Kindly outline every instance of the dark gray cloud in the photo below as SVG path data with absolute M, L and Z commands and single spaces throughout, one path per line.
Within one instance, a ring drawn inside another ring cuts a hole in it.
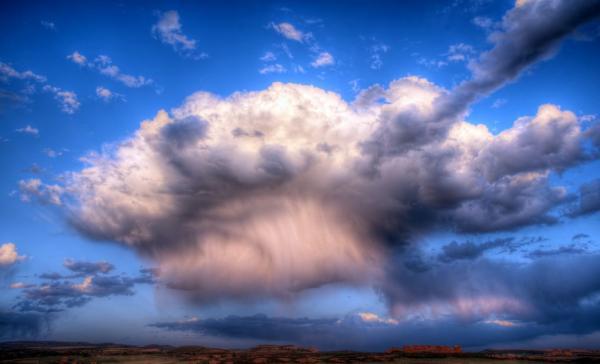
M 389 267 L 387 282 L 379 289 L 396 317 L 414 316 L 434 319 L 436 315 L 457 317 L 466 322 L 476 322 L 493 318 L 526 325 L 556 325 L 566 332 L 586 333 L 597 329 L 600 322 L 597 298 L 600 291 L 600 269 L 595 262 L 600 256 L 591 252 L 581 252 L 577 254 L 543 254 L 528 263 L 498 259 L 481 258 L 476 260 L 458 259 L 452 264 L 439 264 L 424 271 L 408 270 L 402 262 L 403 256 L 399 256 Z
M 30 313 L 20 313 L 8 311 L 0 311 L 0 339 L 30 339 L 38 337 L 40 334 L 44 333 L 48 325 L 47 320 L 41 315 Z
M 67 269 L 73 272 L 85 275 L 104 273 L 104 274 L 108 273 L 114 269 L 114 265 L 110 263 L 105 261 L 95 262 L 77 261 L 70 259 L 66 259 L 63 264 Z
M 600 210 L 600 179 L 595 179 L 580 186 L 579 191 L 577 205 L 570 209 L 572 210 L 568 213 L 572 216 L 578 216 L 590 214 L 596 212 Z
M 441 117 L 459 115 L 473 102 L 519 76 L 523 70 L 538 61 L 550 57 L 556 50 L 562 40 L 580 26 L 591 20 L 600 17 L 600 2 L 596 0 L 574 0 L 572 1 L 525 1 L 521 6 L 516 6 L 504 15 L 500 29 L 490 34 L 489 39 L 494 46 L 491 50 L 482 54 L 479 59 L 469 64 L 474 77 L 460 85 L 445 99 L 441 99 Z
M 330 330 L 337 320 L 327 318 L 321 319 L 269 317 L 263 314 L 259 314 L 252 316 L 228 316 L 223 318 L 193 319 L 175 322 L 154 323 L 152 326 L 169 330 L 190 331 L 207 335 L 237 338 L 243 338 L 256 339 L 270 341 L 304 341 L 311 337 L 317 336 L 321 337 L 323 333 Z
M 191 332 L 199 335 L 199 340 L 203 336 L 213 336 L 237 339 L 251 339 L 267 343 L 288 343 L 319 348 L 323 350 L 346 350 L 350 348 L 357 350 L 379 351 L 408 344 L 420 344 L 457 345 L 459 340 L 462 346 L 468 349 L 488 347 L 506 343 L 522 343 L 542 335 L 548 331 L 578 337 L 577 332 L 589 332 L 592 325 L 585 325 L 584 329 L 578 331 L 577 322 L 567 323 L 518 323 L 513 326 L 499 326 L 506 323 L 500 320 L 494 321 L 481 320 L 477 321 L 467 321 L 455 318 L 441 317 L 432 325 L 430 320 L 412 319 L 397 321 L 367 321 L 358 313 L 336 318 L 299 318 L 271 317 L 261 314 L 250 316 L 231 316 L 215 319 L 188 319 L 180 321 L 155 323 L 151 326 L 165 330 Z M 587 311 L 586 318 L 593 319 L 597 322 L 600 318 L 600 311 L 595 307 Z M 592 348 L 596 346 L 587 344 Z
M 454 241 L 442 247 L 442 252 L 438 257 L 438 259 L 444 262 L 449 262 L 457 260 L 470 259 L 475 259 L 483 255 L 486 251 L 499 248 L 503 248 L 514 249 L 514 238 L 499 238 L 478 244 L 468 241 L 461 243 Z
M 106 275 L 115 267 L 111 264 L 104 261 L 95 263 L 66 260 L 64 266 L 77 274 L 63 275 L 56 273 L 48 273 L 42 274 L 38 277 L 50 281 L 37 284 L 23 285 L 18 301 L 13 307 L 21 312 L 34 312 L 47 313 L 59 312 L 69 308 L 83 306 L 95 298 L 134 294 L 134 287 L 138 284 L 152 284 L 156 282 L 157 271 L 153 269 L 141 269 L 139 275 L 132 277 L 121 275 Z

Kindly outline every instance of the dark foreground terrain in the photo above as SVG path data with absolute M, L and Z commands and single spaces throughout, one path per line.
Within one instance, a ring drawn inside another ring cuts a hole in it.
M 436 363 L 452 364 L 473 363 L 524 363 L 536 361 L 549 362 L 600 362 L 600 351 L 578 350 L 490 350 L 474 353 L 463 353 L 459 347 L 417 346 L 391 349 L 383 353 L 372 353 L 345 351 L 325 352 L 288 345 L 264 345 L 245 350 L 208 348 L 197 346 L 178 347 L 164 346 L 131 346 L 111 344 L 65 343 L 57 342 L 0 342 L 0 362 L 5 363 L 148 363 L 155 364 L 178 363 L 402 363 L 413 364 Z

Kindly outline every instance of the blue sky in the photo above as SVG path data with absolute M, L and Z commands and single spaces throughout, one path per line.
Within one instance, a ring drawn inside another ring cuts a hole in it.
M 378 350 L 407 343 L 460 344 L 470 348 L 497 346 L 597 346 L 600 337 L 599 282 L 593 260 L 598 258 L 600 187 L 599 69 L 595 63 L 600 56 L 597 2 L 514 1 L 422 1 L 272 2 L 26 2 L 2 4 L 0 55 L 0 253 L 0 324 L 9 328 L 1 339 L 43 339 L 244 346 L 265 342 L 289 342 L 331 348 Z M 516 285 L 516 270 L 525 277 Z

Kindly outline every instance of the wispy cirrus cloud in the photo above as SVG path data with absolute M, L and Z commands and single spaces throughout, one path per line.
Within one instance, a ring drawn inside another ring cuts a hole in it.
M 207 58 L 208 54 L 198 51 L 196 40 L 185 35 L 182 31 L 182 26 L 180 22 L 180 17 L 178 12 L 174 10 L 170 10 L 160 14 L 157 23 L 152 26 L 152 32 L 156 38 L 160 40 L 163 43 L 172 46 L 173 50 L 185 57 L 197 60 Z
M 140 87 L 152 85 L 154 82 L 153 80 L 144 76 L 136 76 L 125 73 L 123 73 L 119 67 L 113 63 L 112 59 L 105 55 L 100 55 L 90 62 L 87 57 L 77 51 L 73 52 L 66 57 L 76 64 L 95 70 L 101 74 L 109 77 L 117 81 L 130 88 L 140 88 Z

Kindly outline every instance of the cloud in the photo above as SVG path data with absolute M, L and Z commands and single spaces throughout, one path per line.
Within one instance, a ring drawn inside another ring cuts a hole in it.
M 0 62 L 0 81 L 8 82 L 11 79 L 18 79 L 28 82 L 32 81 L 41 85 L 43 91 L 52 93 L 61 106 L 61 110 L 66 113 L 71 114 L 78 110 L 80 104 L 75 93 L 71 91 L 65 91 L 60 88 L 47 83 L 47 78 L 44 76 L 36 74 L 29 70 L 21 72 L 17 71 L 7 64 Z M 27 82 L 25 90 L 18 93 L 0 94 L 0 97 L 7 98 L 17 102 L 25 102 L 29 101 L 29 95 L 36 92 L 36 85 Z
M 476 244 L 470 241 L 459 243 L 454 241 L 442 247 L 442 252 L 438 257 L 440 261 L 447 262 L 451 262 L 456 260 L 471 259 L 475 259 L 481 257 L 486 251 L 499 248 L 508 248 L 514 244 L 514 238 L 501 238 L 492 240 L 480 244 Z
M 29 125 L 27 125 L 27 126 L 23 128 L 19 128 L 15 130 L 16 132 L 37 136 L 39 135 L 39 130 Z
M 465 322 L 478 322 L 482 320 L 499 319 L 525 323 L 528 325 L 557 326 L 547 332 L 556 332 L 560 331 L 584 333 L 597 327 L 599 315 L 594 298 L 600 287 L 600 282 L 593 261 L 598 258 L 597 254 L 583 254 L 557 256 L 552 254 L 541 256 L 529 263 L 482 258 L 477 260 L 459 260 L 451 264 L 442 264 L 423 271 L 409 270 L 402 262 L 403 257 L 390 264 L 389 280 L 382 287 L 383 296 L 387 299 L 393 313 L 394 317 L 408 319 L 417 317 L 427 320 L 435 320 L 448 315 L 461 318 Z
M 288 72 L 286 68 L 280 64 L 269 64 L 271 65 L 266 65 L 262 68 L 259 71 L 260 74 L 279 73 L 283 73 Z
M 586 22 L 600 16 L 600 3 L 594 1 L 577 0 L 573 1 L 529 1 L 508 11 L 504 16 L 500 28 L 489 35 L 488 39 L 493 45 L 492 49 L 481 54 L 479 58 L 468 63 L 474 77 L 458 86 L 444 103 L 442 107 L 445 113 L 453 115 L 463 112 L 472 102 L 496 89 L 504 84 L 513 80 L 526 68 L 537 61 L 549 58 L 556 50 L 561 40 Z
M 81 66 L 85 66 L 87 63 L 87 58 L 83 55 L 77 51 L 74 51 L 73 53 L 67 56 L 67 59 L 69 59 L 75 63 Z
M 114 99 L 124 99 L 122 95 L 114 92 L 104 87 L 100 86 L 99 85 L 96 89 L 96 95 L 101 99 L 106 102 L 107 102 Z
M 328 52 L 320 52 L 311 64 L 312 67 L 317 68 L 326 66 L 330 66 L 335 64 L 335 60 L 333 56 Z
M 600 179 L 596 179 L 583 184 L 580 186 L 579 191 L 577 205 L 572 207 L 568 213 L 572 216 L 578 216 L 590 214 L 595 212 L 600 211 Z
M 23 80 L 29 80 L 41 83 L 46 83 L 46 77 L 35 73 L 29 70 L 21 72 L 17 71 L 9 65 L 5 63 L 0 62 L 0 80 L 7 80 L 13 78 Z
M 470 60 L 472 56 L 476 53 L 473 46 L 463 43 L 459 43 L 449 46 L 449 48 L 446 57 L 449 62 L 464 62 Z
M 155 82 L 151 79 L 142 76 L 134 76 L 129 74 L 123 73 L 119 67 L 114 64 L 109 56 L 104 55 L 100 55 L 93 60 L 95 61 L 88 61 L 87 57 L 77 51 L 76 51 L 66 57 L 80 66 L 84 66 L 97 71 L 101 74 L 109 77 L 131 88 L 137 88 L 150 85 Z
M 55 23 L 50 21 L 43 20 L 39 23 L 45 28 L 54 31 L 56 31 L 56 27 Z
M 17 262 L 22 260 L 26 258 L 25 256 L 20 256 L 17 251 L 15 244 L 8 242 L 0 245 L 0 268 L 11 266 Z
M 582 254 L 587 252 L 587 249 L 581 246 L 574 244 L 569 244 L 571 245 L 561 246 L 555 249 L 537 249 L 527 254 L 528 257 L 533 258 L 540 258 L 550 256 L 562 255 L 567 254 Z
M 503 98 L 499 98 L 499 99 L 494 100 L 493 105 L 492 103 L 491 107 L 496 109 L 498 108 L 500 108 L 503 106 L 507 103 L 507 100 Z
M 152 32 L 156 38 L 165 44 L 171 45 L 176 52 L 186 57 L 197 59 L 207 58 L 207 53 L 198 53 L 196 49 L 197 47 L 197 41 L 183 34 L 178 11 L 172 10 L 160 14 L 157 23 L 152 26 Z
M 556 223 L 561 216 L 557 208 L 571 201 L 566 189 L 556 183 L 555 175 L 594 158 L 589 134 L 576 114 L 551 104 L 541 106 L 534 115 L 518 118 L 511 127 L 498 134 L 464 119 L 464 108 L 490 87 L 471 89 L 484 77 L 474 71 L 472 79 L 450 91 L 419 77 L 411 76 L 363 90 L 351 104 L 339 95 L 313 86 L 276 83 L 261 91 L 237 92 L 227 98 L 199 91 L 170 113 L 159 111 L 154 118 L 144 121 L 131 137 L 84 157 L 85 168 L 65 175 L 60 197 L 71 225 L 91 239 L 115 241 L 158 263 L 163 283 L 197 303 L 232 300 L 290 299 L 314 288 L 329 285 L 371 285 L 379 288 L 397 318 L 432 307 L 456 316 L 476 316 L 483 320 L 503 319 L 526 320 L 532 304 L 542 305 L 536 298 L 523 302 L 518 291 L 512 291 L 515 267 L 487 260 L 484 251 L 513 248 L 509 241 L 446 247 L 446 257 L 431 264 L 411 253 L 394 269 L 396 255 L 415 249 L 421 236 L 440 231 L 479 233 L 512 230 L 525 226 Z M 519 54 L 504 54 L 509 35 L 531 37 L 507 26 L 491 52 L 521 60 Z M 507 77 L 494 74 L 485 53 L 477 62 L 498 87 Z M 530 8 L 525 4 L 522 10 L 511 10 L 506 18 L 525 20 L 532 14 L 510 15 Z M 536 22 L 535 33 L 548 31 L 549 24 Z M 446 275 L 460 282 L 454 292 Z M 481 272 L 474 279 L 467 278 L 471 271 Z M 545 259 L 535 259 L 543 271 Z M 488 317 L 498 312 L 512 317 Z M 497 267 L 500 277 L 494 278 L 491 273 Z M 465 98 L 465 86 L 473 94 Z M 564 16 L 570 17 L 575 10 L 569 9 Z M 438 279 L 443 285 L 427 284 Z M 461 99 L 462 106 L 449 102 Z M 484 278 L 492 280 L 487 289 Z M 560 21 L 555 13 L 547 16 Z
M 369 47 L 370 57 L 370 68 L 374 70 L 380 69 L 383 65 L 382 55 L 386 53 L 390 50 L 390 46 L 383 43 L 377 42 Z
M 63 264 L 67 269 L 73 272 L 86 275 L 102 273 L 106 274 L 113 270 L 115 266 L 110 263 L 105 261 L 95 262 L 75 261 L 71 259 L 66 259 Z
M 62 204 L 61 197 L 63 190 L 62 186 L 45 184 L 39 178 L 31 178 L 33 179 L 21 180 L 18 183 L 21 201 L 28 202 L 35 198 L 40 202 L 45 204 L 60 205 Z
M 39 284 L 22 284 L 19 300 L 13 307 L 21 312 L 33 312 L 48 313 L 59 312 L 69 308 L 84 306 L 93 299 L 112 296 L 129 296 L 134 294 L 134 287 L 138 284 L 154 284 L 156 271 L 147 269 L 140 270 L 140 274 L 136 278 L 123 275 L 107 275 L 114 269 L 113 265 L 107 262 L 85 262 L 70 260 L 65 260 L 64 267 L 76 274 L 68 275 L 62 275 L 58 273 L 45 273 L 39 277 L 51 281 Z
M 44 91 L 54 94 L 54 98 L 61 104 L 61 110 L 65 113 L 69 114 L 73 114 L 80 108 L 80 103 L 75 92 L 69 91 L 61 90 L 63 89 L 50 85 L 45 85 L 43 88 Z
M 269 51 L 264 54 L 264 55 L 260 57 L 260 60 L 264 62 L 271 62 L 277 60 L 277 59 L 276 55 L 272 52 Z
M 94 63 L 94 67 L 102 74 L 110 77 L 122 83 L 127 87 L 136 88 L 149 85 L 153 83 L 153 80 L 145 78 L 144 76 L 133 76 L 128 74 L 122 73 L 119 67 L 113 64 L 109 56 L 101 55 L 95 59 Z
M 292 40 L 299 42 L 303 42 L 308 35 L 299 30 L 291 24 L 286 22 L 283 22 L 278 24 L 272 23 L 270 25 L 273 29 L 286 38 Z

